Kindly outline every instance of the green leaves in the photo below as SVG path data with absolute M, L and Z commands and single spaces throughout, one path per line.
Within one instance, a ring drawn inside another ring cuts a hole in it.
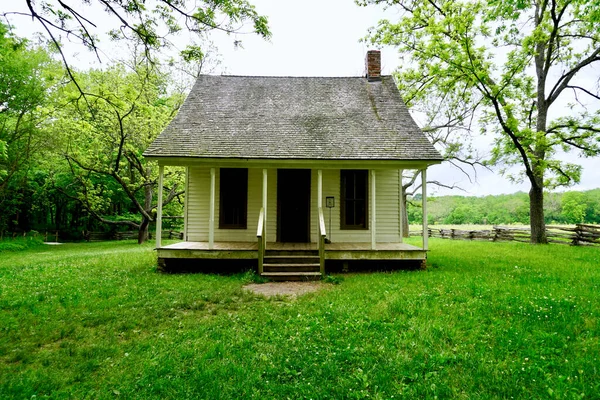
M 154 206 L 152 193 L 156 183 L 156 171 L 147 164 L 142 155 L 143 151 L 168 123 L 181 102 L 181 95 L 177 93 L 169 94 L 169 78 L 157 70 L 157 65 L 132 62 L 133 68 L 128 68 L 121 64 L 102 70 L 93 70 L 78 75 L 78 79 L 89 100 L 86 104 L 73 84 L 63 88 L 62 97 L 68 99 L 55 117 L 51 130 L 65 139 L 65 151 L 64 156 L 71 178 L 61 189 L 67 196 L 77 200 L 95 217 L 105 223 L 122 224 L 139 227 L 139 217 L 122 219 L 114 211 L 120 209 L 140 214 L 142 219 L 151 221 Z M 165 184 L 171 187 L 182 178 L 168 172 Z
M 193 45 L 188 45 L 185 49 L 181 51 L 181 55 L 184 61 L 187 62 L 198 61 L 202 61 L 204 57 L 204 54 L 200 46 Z
M 13 220 L 10 216 L 24 204 L 24 187 L 29 180 L 28 171 L 31 167 L 53 144 L 53 138 L 44 136 L 44 121 L 52 111 L 52 107 L 48 103 L 61 76 L 61 72 L 46 50 L 31 46 L 24 40 L 10 34 L 6 26 L 0 23 L 0 208 L 4 211 L 0 215 L 0 230 L 4 229 Z

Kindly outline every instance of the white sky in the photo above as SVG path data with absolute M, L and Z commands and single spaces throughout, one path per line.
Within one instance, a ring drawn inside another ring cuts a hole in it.
M 351 0 L 250 0 L 259 13 L 268 17 L 271 31 L 273 35 L 269 42 L 254 35 L 227 35 L 222 32 L 211 35 L 222 56 L 222 69 L 230 75 L 291 76 L 361 76 L 364 72 L 364 55 L 372 47 L 358 41 L 367 34 L 368 27 L 376 25 L 379 20 L 385 18 L 394 20 L 397 13 L 394 9 L 385 10 L 372 6 L 366 8 L 358 6 Z M 471 183 L 462 173 L 447 165 L 443 164 L 429 169 L 429 178 L 460 185 L 467 192 L 430 188 L 431 194 L 483 195 L 528 191 L 528 183 L 514 184 L 498 174 L 481 169 L 477 175 L 477 182 Z M 600 187 L 600 158 L 570 160 L 584 165 L 581 183 L 572 189 L 585 190 Z M 384 74 L 390 74 L 397 68 L 401 68 L 401 60 L 393 48 L 382 48 L 382 69 Z M 76 54 L 77 64 L 81 69 L 94 64 L 94 58 L 83 49 L 72 46 L 68 48 L 71 55 Z M 34 28 L 24 17 L 11 19 L 17 27 L 17 34 L 31 37 Z M 114 57 L 114 49 L 105 40 L 103 50 Z M 234 46 L 234 40 L 242 40 L 242 48 Z M 9 8 L 2 4 L 0 11 Z M 180 43 L 186 42 L 187 38 L 182 38 Z

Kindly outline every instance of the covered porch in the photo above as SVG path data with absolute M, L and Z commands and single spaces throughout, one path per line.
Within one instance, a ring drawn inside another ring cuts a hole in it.
M 273 188 L 273 182 L 279 174 L 272 177 L 274 169 L 259 169 L 256 194 L 260 196 L 256 211 L 260 207 L 254 228 L 250 223 L 247 229 L 255 232 L 255 240 L 223 240 L 223 236 L 215 235 L 219 231 L 219 223 L 215 221 L 218 216 L 218 168 L 208 167 L 209 174 L 206 185 L 207 203 L 207 237 L 203 240 L 191 239 L 186 235 L 183 242 L 163 246 L 160 236 L 155 237 L 159 263 L 176 263 L 176 259 L 221 260 L 253 260 L 259 273 L 265 276 L 293 266 L 299 271 L 304 267 L 320 277 L 326 273 L 326 261 L 372 260 L 391 261 L 416 261 L 425 262 L 428 248 L 428 236 L 423 234 L 421 247 L 408 244 L 402 242 L 402 224 L 397 222 L 397 239 L 392 242 L 378 229 L 377 218 L 378 185 L 377 180 L 379 169 L 368 168 L 369 203 L 368 212 L 369 229 L 362 234 L 362 240 L 335 239 L 327 229 L 325 197 L 323 190 L 323 169 L 313 169 L 315 180 L 313 184 L 314 195 L 313 212 L 309 212 L 311 223 L 316 229 L 310 234 L 310 228 L 306 231 L 308 240 L 299 243 L 283 240 L 279 232 L 279 224 L 273 224 L 275 202 L 269 200 L 274 190 L 279 190 L 279 183 Z M 426 168 L 419 168 L 421 172 L 423 219 L 422 230 L 427 233 L 427 221 Z M 162 194 L 163 165 L 159 170 L 159 186 L 156 231 L 162 230 Z M 401 169 L 396 169 L 400 180 L 396 200 L 402 197 Z M 272 220 L 267 224 L 267 214 Z M 251 238 L 254 233 L 248 232 Z M 281 205 L 277 202 L 276 209 Z
M 197 270 L 205 270 L 223 272 L 222 267 L 234 263 L 244 269 L 256 268 L 261 275 L 272 280 L 317 280 L 322 278 L 326 271 L 349 271 L 349 265 L 358 270 L 388 268 L 391 264 L 394 268 L 403 267 L 425 267 L 427 251 L 417 246 L 404 243 L 378 243 L 377 250 L 373 250 L 370 243 L 325 243 L 321 252 L 316 243 L 289 243 L 271 242 L 267 243 L 264 250 L 260 252 L 260 244 L 255 242 L 214 242 L 211 250 L 207 242 L 182 242 L 164 246 L 157 249 L 160 268 L 164 270 L 176 270 L 182 267 Z

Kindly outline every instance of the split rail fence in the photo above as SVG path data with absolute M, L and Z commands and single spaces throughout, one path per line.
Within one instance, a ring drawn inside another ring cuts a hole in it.
M 494 226 L 492 229 L 478 230 L 444 229 L 429 228 L 428 233 L 429 237 L 458 240 L 506 241 L 530 242 L 531 233 L 529 228 L 521 227 Z M 600 225 L 578 224 L 572 227 L 554 226 L 548 224 L 546 232 L 549 243 L 567 244 L 577 246 L 600 245 Z M 422 236 L 420 231 L 409 232 L 411 236 Z

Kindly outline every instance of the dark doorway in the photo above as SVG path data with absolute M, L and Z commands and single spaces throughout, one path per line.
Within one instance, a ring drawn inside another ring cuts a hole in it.
M 311 170 L 301 169 L 278 169 L 277 178 L 277 240 L 280 242 L 290 242 L 303 243 L 310 242 L 310 200 L 311 178 Z

